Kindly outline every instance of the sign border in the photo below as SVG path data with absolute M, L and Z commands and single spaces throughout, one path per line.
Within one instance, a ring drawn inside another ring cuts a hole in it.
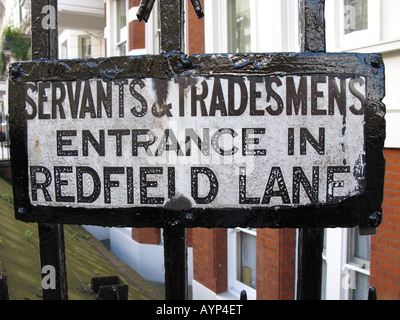
M 307 53 L 238 54 L 213 54 L 189 56 L 182 54 L 170 54 L 65 60 L 38 60 L 14 63 L 10 67 L 9 90 L 11 155 L 15 213 L 16 219 L 28 222 L 34 222 L 125 227 L 163 227 L 178 223 L 184 227 L 228 228 L 239 227 L 299 228 L 353 227 L 358 225 L 364 227 L 376 227 L 382 222 L 382 209 L 385 162 L 382 151 L 384 146 L 385 132 L 385 107 L 382 101 L 384 94 L 384 66 L 381 54 L 337 53 Z M 100 208 L 82 208 L 35 206 L 30 203 L 28 185 L 27 122 L 25 115 L 24 94 L 24 86 L 25 82 L 46 81 L 68 81 L 93 79 L 150 78 L 170 79 L 185 76 L 197 77 L 232 76 L 267 76 L 269 75 L 283 76 L 316 75 L 349 76 L 361 76 L 366 78 L 365 126 L 364 124 L 366 156 L 366 184 L 365 193 L 351 197 L 338 203 L 301 206 L 293 208 L 284 206 L 240 208 L 189 208 L 183 199 L 171 199 L 166 207 Z

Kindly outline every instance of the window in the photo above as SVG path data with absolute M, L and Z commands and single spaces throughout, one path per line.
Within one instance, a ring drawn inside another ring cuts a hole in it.
M 91 37 L 82 37 L 80 43 L 81 54 L 81 58 L 86 58 L 91 57 L 92 52 L 91 51 Z
M 237 238 L 237 248 L 238 252 L 237 259 L 238 257 L 237 266 L 237 273 L 236 280 L 240 281 L 246 285 L 256 289 L 256 236 L 252 233 L 256 231 L 253 229 L 241 231 L 239 228 Z
M 324 247 L 323 256 L 322 293 L 321 298 L 328 300 L 365 300 L 368 296 L 370 268 L 370 258 L 371 236 L 360 236 L 358 227 L 350 229 L 346 228 L 331 228 L 325 229 Z
M 127 54 L 127 32 L 128 34 L 127 27 L 127 5 L 126 0 L 117 0 L 116 3 L 116 45 L 118 53 L 118 55 L 123 56 Z
M 344 34 L 348 34 L 354 32 L 368 29 L 368 0 L 344 0 Z
M 257 275 L 256 268 L 257 263 L 256 248 L 256 229 L 250 228 L 237 228 L 228 230 L 228 286 L 230 292 L 238 296 L 242 290 L 246 290 L 247 296 L 249 300 L 256 298 L 256 279 Z
M 250 32 L 251 28 L 250 23 L 250 0 L 228 0 L 227 4 L 228 6 L 228 51 L 232 53 L 243 53 L 251 51 L 251 37 Z
M 336 16 L 333 23 L 337 24 L 337 40 L 336 47 L 342 50 L 350 50 L 360 48 L 378 43 L 381 39 L 381 30 L 380 26 L 381 22 L 380 17 L 381 7 L 380 0 L 342 0 L 337 2 L 336 12 Z
M 327 251 L 326 253 L 327 247 L 327 229 L 324 229 L 323 251 L 322 256 L 323 259 L 322 268 L 321 295 L 321 300 L 326 300 L 327 282 Z
M 63 59 L 68 59 L 68 42 L 66 39 L 61 45 L 61 49 L 60 58 Z
M 358 227 L 348 230 L 348 239 L 347 262 L 345 266 L 348 279 L 348 291 L 348 299 L 353 300 L 366 300 L 368 296 L 370 267 L 370 258 L 371 236 L 360 236 Z

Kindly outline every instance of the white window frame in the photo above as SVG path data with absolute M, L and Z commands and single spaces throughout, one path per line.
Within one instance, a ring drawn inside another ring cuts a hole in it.
M 114 40 L 115 38 L 114 50 L 114 54 L 120 56 L 121 54 L 121 48 L 124 44 L 125 46 L 125 51 L 127 55 L 129 50 L 128 45 L 128 36 L 129 14 L 129 10 L 128 6 L 129 4 L 129 0 L 125 0 L 126 20 L 126 24 L 123 28 L 119 29 L 118 30 L 117 18 L 117 14 L 118 10 L 117 9 L 118 1 L 114 0 L 113 3 L 113 22 L 112 26 L 114 27 L 113 38 Z M 120 36 L 120 41 L 116 42 L 118 38 L 118 32 Z
M 160 18 L 159 13 L 159 9 L 160 1 L 155 1 L 153 8 L 148 21 L 145 26 L 145 39 L 146 45 L 144 54 L 159 54 L 161 50 L 160 45 L 161 47 L 161 27 L 158 22 Z M 141 49 L 132 50 L 137 54 Z
M 250 19 L 251 41 L 251 52 L 268 52 L 299 51 L 298 36 L 298 9 L 297 2 L 292 0 L 267 1 L 265 0 L 250 0 Z M 228 53 L 228 37 L 227 0 L 204 0 L 205 26 L 205 53 Z
M 69 50 L 68 43 L 68 39 L 66 39 L 66 40 L 62 42 L 60 48 L 61 48 L 60 53 L 61 60 L 62 59 L 68 59 L 69 55 L 68 54 L 68 48 Z
M 356 283 L 355 278 L 357 272 L 370 276 L 369 264 L 366 260 L 359 264 L 354 263 L 356 260 L 351 261 L 349 246 L 349 234 L 355 231 L 345 228 L 329 228 L 325 230 L 325 240 L 326 245 L 323 254 L 323 258 L 326 267 L 325 272 L 325 277 L 323 280 L 322 288 L 327 290 L 321 294 L 327 300 L 350 300 L 352 297 L 351 287 Z M 366 267 L 360 266 L 366 262 Z
M 339 21 L 336 27 L 336 48 L 340 51 L 347 51 L 365 47 L 380 42 L 381 38 L 381 0 L 368 0 L 368 28 L 364 30 L 356 31 L 346 34 L 344 32 L 344 0 L 335 1 L 335 21 Z
M 239 298 L 242 290 L 246 291 L 248 300 L 255 300 L 257 290 L 237 280 L 238 266 L 238 262 L 240 258 L 239 254 L 238 241 L 239 233 L 241 232 L 249 234 L 256 237 L 257 233 L 256 231 L 248 228 L 236 228 L 232 229 L 228 229 L 228 290 L 230 293 Z
M 92 44 L 92 40 L 90 35 L 89 34 L 87 35 L 83 35 L 78 37 L 79 45 L 79 57 L 82 58 L 83 58 L 83 39 L 90 39 L 91 54 L 87 57 L 91 57 L 92 55 L 92 49 L 93 51 Z

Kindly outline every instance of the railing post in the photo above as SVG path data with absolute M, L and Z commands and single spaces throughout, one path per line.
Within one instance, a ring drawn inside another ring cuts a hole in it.
M 43 300 L 68 300 L 65 255 L 65 250 L 63 225 L 53 224 L 46 224 L 38 223 L 40 245 L 41 267 L 52 266 L 55 271 L 55 288 L 43 288 Z M 33 59 L 58 59 L 58 45 L 57 0 L 36 0 L 31 2 L 31 13 L 32 55 Z
M 187 281 L 187 254 L 186 231 L 183 227 L 178 224 L 170 223 L 163 228 L 164 250 L 165 284 L 166 300 L 187 300 L 188 296 Z M 161 33 L 161 53 L 176 52 L 183 52 L 184 48 L 184 4 L 183 0 L 163 0 L 160 9 Z M 179 206 L 187 203 L 178 199 L 170 199 L 165 207 L 168 209 L 179 209 Z
M 324 229 L 306 229 L 299 229 L 298 248 L 298 267 L 297 300 L 321 300 L 322 271 L 322 258 Z M 325 20 L 324 16 L 325 0 L 300 0 L 299 4 L 300 46 L 302 52 L 326 52 L 325 31 Z
M 165 282 L 165 294 L 167 300 L 188 300 L 187 265 L 187 253 L 186 232 L 185 228 L 178 226 L 171 226 L 163 229 L 164 249 Z
M 7 277 L 2 275 L 0 275 L 0 301 L 3 300 L 9 300 L 8 288 L 7 281 Z

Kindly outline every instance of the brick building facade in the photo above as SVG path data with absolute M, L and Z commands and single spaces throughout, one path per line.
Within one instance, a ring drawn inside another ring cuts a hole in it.
M 243 287 L 250 291 L 250 298 L 270 300 L 291 300 L 296 298 L 296 268 L 297 232 L 293 229 L 279 229 L 237 230 L 196 228 L 187 230 L 188 246 L 192 251 L 193 277 L 193 298 L 214 299 L 237 298 L 241 287 L 240 283 L 246 283 Z M 362 278 L 365 285 L 377 287 L 378 299 L 400 299 L 400 143 L 394 147 L 392 143 L 383 151 L 387 162 L 385 181 L 385 199 L 383 205 L 383 222 L 374 235 L 361 239 L 351 230 L 327 230 L 324 257 L 323 298 L 330 299 L 353 299 L 365 297 L 367 293 L 362 285 L 365 294 L 357 295 L 355 285 L 360 286 Z M 105 0 L 106 17 L 105 37 L 108 56 L 126 54 L 132 55 L 159 53 L 157 45 L 159 34 L 156 4 L 148 24 L 137 21 L 136 14 L 140 0 L 129 0 L 125 6 L 125 21 L 118 22 L 118 1 Z M 190 0 L 186 2 L 186 53 L 196 54 L 226 51 L 229 35 L 224 24 L 230 22 L 229 13 L 223 6 L 229 5 L 230 0 L 224 0 L 220 2 L 205 0 L 201 1 L 207 18 L 199 20 L 191 6 Z M 291 1 L 284 0 L 279 4 L 275 3 L 270 11 L 272 21 L 262 21 L 266 24 L 274 22 L 277 26 L 274 41 L 258 41 L 258 47 L 251 46 L 252 50 L 288 51 L 296 49 L 295 38 L 289 38 L 283 41 L 285 33 L 297 33 L 296 19 L 283 23 L 281 18 L 289 14 L 296 16 L 296 8 Z M 130 230 L 131 238 L 138 244 L 162 246 L 162 230 L 152 228 L 136 229 Z M 400 67 L 400 43 L 396 42 L 391 48 L 365 46 L 365 50 L 380 49 L 392 69 Z M 355 244 L 366 244 L 366 264 L 359 266 L 350 258 L 350 236 L 355 234 Z M 245 238 L 249 241 L 246 245 L 256 246 L 249 258 L 241 256 L 240 245 Z M 248 6 L 252 9 L 251 17 L 262 18 L 255 11 L 268 5 L 265 1 L 255 1 L 256 7 Z M 251 260 L 252 270 L 231 266 L 241 259 Z M 333 18 L 327 16 L 327 37 L 335 31 L 329 24 Z M 242 34 L 247 35 L 248 30 L 262 32 L 261 21 L 257 28 L 251 27 Z M 346 288 L 347 275 L 353 275 L 350 287 Z M 394 92 L 390 87 L 386 95 L 390 95 Z M 333 243 L 340 243 L 339 248 L 335 249 Z M 327 7 L 333 15 L 334 8 Z M 238 11 L 247 9 L 236 7 Z M 382 4 L 381 10 L 387 10 Z M 393 110 L 400 109 L 394 105 Z M 240 272 L 242 278 L 237 278 Z M 334 49 L 339 51 L 342 47 Z

